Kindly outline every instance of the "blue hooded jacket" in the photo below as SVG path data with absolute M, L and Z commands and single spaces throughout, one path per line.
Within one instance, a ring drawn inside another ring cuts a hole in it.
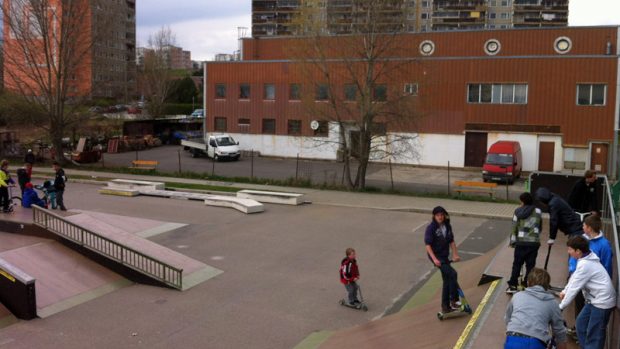
M 37 205 L 41 207 L 45 207 L 46 206 L 44 201 L 39 198 L 35 190 L 31 188 L 25 188 L 22 198 L 22 206 L 26 208 L 31 208 L 33 204 Z
M 591 252 L 595 253 L 606 270 L 609 276 L 613 278 L 613 262 L 612 264 L 613 253 L 610 242 L 602 234 L 592 239 L 588 238 L 584 233 L 584 237 L 589 240 L 589 247 Z M 576 270 L 577 264 L 577 260 L 569 256 L 569 274 L 572 274 Z

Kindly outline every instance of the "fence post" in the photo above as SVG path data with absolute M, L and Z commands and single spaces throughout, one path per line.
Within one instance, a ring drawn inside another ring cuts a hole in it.
M 180 175 L 182 171 L 181 162 L 181 152 L 182 151 L 178 150 L 178 171 Z
M 254 152 L 252 148 L 251 150 L 251 172 L 250 179 L 253 179 L 253 174 L 254 170 L 253 172 L 254 162 Z
M 392 167 L 391 158 L 387 159 L 389 160 L 390 179 L 391 179 L 391 190 L 394 191 L 394 187 L 393 174 Z
M 135 155 L 135 159 L 137 162 L 138 158 L 138 149 L 136 149 Z
M 296 182 L 298 179 L 299 163 L 299 153 L 297 153 L 296 163 L 296 167 L 295 180 Z
M 104 154 L 102 151 L 101 154 L 102 167 L 105 168 L 105 165 Z
M 215 170 L 215 165 L 216 161 L 215 154 L 214 157 L 212 159 L 212 171 L 211 175 L 213 178 Z
M 508 202 L 509 198 L 509 193 L 508 182 L 510 181 L 506 180 L 505 185 L 506 183 L 506 199 Z
M 450 161 L 448 161 L 448 195 L 451 195 L 450 180 Z

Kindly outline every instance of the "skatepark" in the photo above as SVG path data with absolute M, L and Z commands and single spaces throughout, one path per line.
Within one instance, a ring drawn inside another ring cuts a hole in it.
M 64 197 L 70 211 L 46 213 L 46 222 L 69 222 L 73 229 L 84 229 L 163 261 L 181 271 L 183 279 L 181 287 L 166 285 L 120 263 L 114 262 L 42 228 L 32 210 L 19 208 L 3 217 L 0 238 L 0 258 L 21 270 L 36 280 L 36 317 L 31 320 L 19 320 L 4 307 L 0 308 L 0 347 L 23 348 L 46 347 L 81 348 L 85 346 L 100 348 L 145 346 L 159 348 L 178 346 L 193 348 L 334 348 L 338 347 L 393 348 L 498 347 L 505 337 L 503 314 L 510 298 L 504 293 L 505 281 L 479 283 L 483 275 L 505 277 L 509 274 L 512 250 L 506 244 L 513 205 L 411 197 L 304 190 L 306 204 L 297 206 L 264 204 L 264 212 L 248 214 L 229 208 L 208 206 L 197 200 L 179 200 L 149 196 L 126 197 L 99 194 L 102 183 L 72 181 Z M 456 265 L 461 285 L 475 314 L 439 322 L 436 317 L 441 280 L 426 256 L 423 244 L 423 233 L 433 205 L 444 205 L 450 212 L 462 261 Z M 336 268 L 347 247 L 357 248 L 362 287 L 369 312 L 362 312 L 338 306 L 345 291 L 336 276 Z M 566 279 L 565 241 L 561 233 L 550 256 L 549 269 L 554 285 L 563 285 Z M 543 265 L 547 248 L 540 248 L 537 265 Z

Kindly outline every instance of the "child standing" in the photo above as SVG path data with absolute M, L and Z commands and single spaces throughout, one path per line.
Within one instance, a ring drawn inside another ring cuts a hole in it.
M 65 187 L 66 178 L 64 170 L 61 168 L 59 163 L 55 161 L 53 164 L 53 168 L 55 172 L 54 186 L 56 199 L 56 202 L 61 211 L 65 211 L 67 210 L 64 204 L 64 198 L 63 198 Z
M 351 248 L 347 248 L 345 252 L 347 256 L 341 261 L 340 272 L 340 280 L 344 285 L 347 292 L 347 297 L 348 305 L 352 306 L 356 306 L 360 304 L 360 302 L 357 298 L 358 289 L 359 287 L 356 282 L 360 278 L 359 270 L 357 264 L 356 257 L 356 253 L 355 249 Z
M 606 333 L 606 328 L 611 314 L 616 305 L 616 293 L 610 277 L 597 256 L 590 251 L 588 240 L 582 236 L 574 236 L 567 241 L 569 255 L 577 260 L 577 265 L 566 286 L 560 294 L 561 303 L 559 307 L 562 311 L 568 306 L 579 292 L 583 293 L 586 303 L 577 318 L 576 325 L 577 335 L 581 346 L 585 348 L 598 349 L 604 349 Z
M 451 262 L 456 262 L 460 261 L 456 246 L 452 229 L 447 211 L 442 206 L 436 206 L 432 212 L 432 222 L 427 226 L 424 239 L 428 256 L 435 266 L 440 269 L 443 281 L 442 296 L 441 306 L 443 312 L 450 312 L 460 308 L 460 304 L 458 292 L 458 276 L 456 271 L 450 266 Z M 452 251 L 452 260 L 449 259 L 451 249 Z
M 7 160 L 2 160 L 0 163 L 0 206 L 2 206 L 2 212 L 7 213 L 11 211 L 9 206 L 10 202 L 8 186 L 9 184 L 13 183 L 8 172 L 8 168 L 9 164 Z
M 505 293 L 512 294 L 517 292 L 519 272 L 525 262 L 526 267 L 526 272 L 523 278 L 524 282 L 531 271 L 535 266 L 537 256 L 540 245 L 540 234 L 542 227 L 542 211 L 533 205 L 533 198 L 530 193 L 525 192 L 520 195 L 521 206 L 514 211 L 512 233 L 510 239 L 510 246 L 515 248 L 511 276 L 508 282 L 508 287 Z

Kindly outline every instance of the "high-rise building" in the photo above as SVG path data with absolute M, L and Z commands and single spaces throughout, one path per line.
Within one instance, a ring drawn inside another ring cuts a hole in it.
M 503 29 L 517 27 L 549 27 L 566 26 L 568 22 L 568 0 L 380 0 L 373 2 L 369 0 L 252 0 L 252 37 L 269 36 L 302 35 L 306 32 L 303 21 L 320 25 L 322 31 L 328 34 L 345 34 L 359 32 L 360 20 L 368 6 L 372 6 L 374 11 L 378 11 L 381 20 L 375 30 L 390 32 L 415 32 L 478 29 Z M 298 16 L 304 7 L 304 18 Z
M 158 50 L 162 56 L 163 60 L 162 63 L 169 69 L 184 69 L 189 70 L 193 69 L 193 64 L 191 58 L 191 51 L 182 50 L 182 48 L 171 45 L 167 45 Z M 144 69 L 145 58 L 156 53 L 156 49 L 145 47 L 138 47 L 136 51 L 136 63 L 139 69 Z
M 4 81 L 6 89 L 18 90 L 19 85 L 28 85 L 31 93 L 36 94 L 40 88 L 32 75 L 50 68 L 43 65 L 34 67 L 28 61 L 23 59 L 24 49 L 28 52 L 41 50 L 45 47 L 60 47 L 63 40 L 73 40 L 72 52 L 67 52 L 54 48 L 50 49 L 51 53 L 58 56 L 62 54 L 79 56 L 79 62 L 70 68 L 67 91 L 68 96 L 76 96 L 90 98 L 106 97 L 127 100 L 132 99 L 136 92 L 136 66 L 135 62 L 136 30 L 136 0 L 109 1 L 105 0 L 83 0 L 71 3 L 66 3 L 60 0 L 46 0 L 53 11 L 49 16 L 49 24 L 42 24 L 42 18 L 34 22 L 29 21 L 37 16 L 29 5 L 31 0 L 5 0 L 3 6 L 9 19 L 4 21 L 5 56 Z M 71 33 L 64 34 L 62 25 L 70 25 L 58 20 L 62 14 L 62 19 L 79 17 L 79 22 L 71 22 Z M 41 38 L 44 26 L 54 33 L 50 38 L 51 44 L 45 44 Z M 52 57 L 46 61 L 65 62 L 67 58 Z

